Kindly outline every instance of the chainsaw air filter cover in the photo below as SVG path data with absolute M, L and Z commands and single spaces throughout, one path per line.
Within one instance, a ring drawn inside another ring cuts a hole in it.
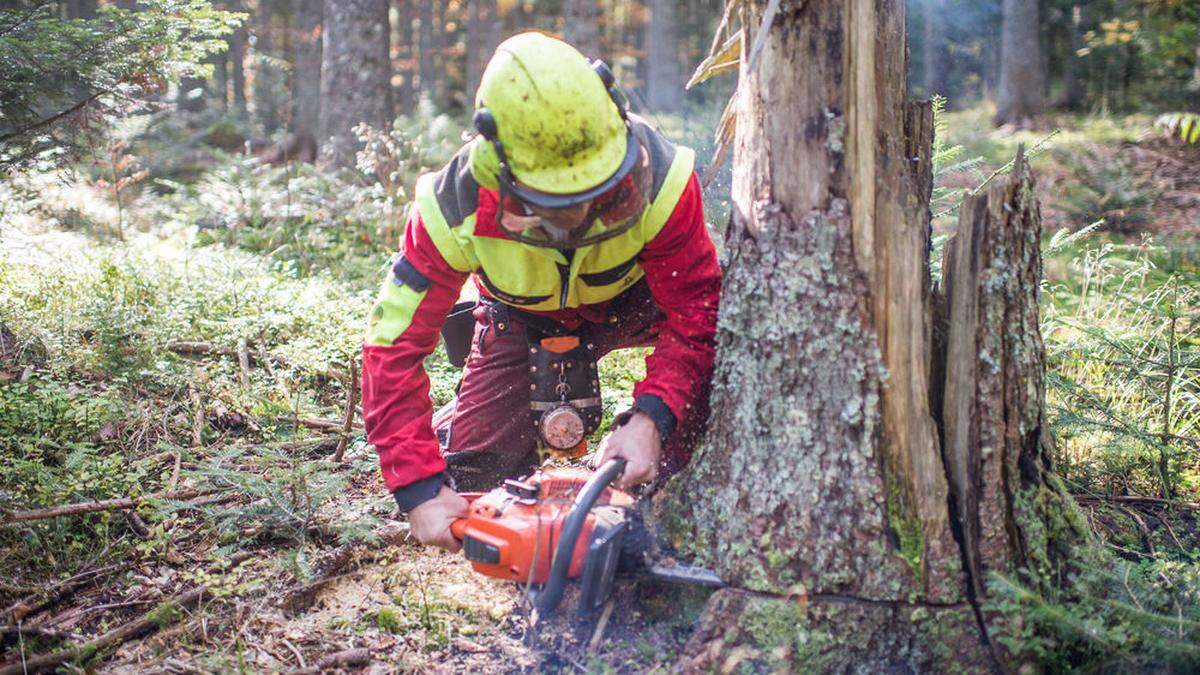
M 476 571 L 490 577 L 526 583 L 543 584 L 549 579 L 552 559 L 562 531 L 563 523 L 590 472 L 571 468 L 540 472 L 520 481 L 510 480 L 502 487 L 481 495 L 465 494 L 471 504 L 457 535 L 462 539 L 464 553 Z M 597 508 L 588 513 L 570 562 L 567 578 L 578 578 L 586 574 L 591 580 L 588 586 L 598 593 L 611 583 L 615 562 L 612 558 L 620 547 L 619 526 L 634 501 L 629 494 L 606 487 L 601 494 Z M 601 534 L 599 543 L 593 534 Z

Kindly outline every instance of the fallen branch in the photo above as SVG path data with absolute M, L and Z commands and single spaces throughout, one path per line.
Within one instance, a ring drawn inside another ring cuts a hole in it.
M 349 385 L 347 393 L 347 401 L 341 427 L 341 436 L 334 454 L 333 461 L 339 463 L 343 461 L 344 452 L 348 443 L 353 426 L 356 408 L 360 389 L 359 384 L 358 372 L 352 357 L 350 368 Z
M 47 589 L 40 591 L 45 597 L 38 599 L 34 596 L 28 596 L 18 601 L 4 610 L 0 615 L 11 624 L 5 628 L 13 628 L 17 622 L 30 615 L 51 606 L 83 585 L 86 581 L 118 569 L 120 565 L 111 565 L 82 572 L 62 581 Z
M 193 418 L 192 423 L 192 428 L 191 447 L 196 448 L 202 447 L 202 433 L 205 421 L 204 408 L 201 396 L 197 388 L 193 383 L 189 382 L 188 387 L 189 397 L 191 401 Z
M 340 668 L 363 666 L 371 662 L 371 654 L 369 648 L 353 648 L 324 656 L 312 667 L 291 671 L 291 675 L 307 675 L 321 673 Z
M 68 515 L 76 515 L 101 511 L 133 509 L 139 504 L 150 498 L 157 498 L 181 500 L 187 500 L 204 495 L 211 494 L 211 491 L 189 489 L 148 496 L 144 498 L 136 499 L 128 497 L 77 503 L 39 509 L 20 511 L 12 511 L 3 513 L 3 519 L 0 524 L 40 520 Z
M 353 559 L 355 551 L 364 546 L 364 542 L 354 542 L 337 547 L 317 560 L 313 565 L 314 573 L 311 581 L 284 594 L 280 600 L 280 605 L 289 613 L 293 615 L 300 613 L 312 605 L 319 591 L 341 574 Z M 374 532 L 384 546 L 395 546 L 408 538 L 409 528 L 407 523 L 388 523 Z
M 345 421 L 325 418 L 291 417 L 279 417 L 274 420 L 277 423 L 297 425 L 319 430 L 332 430 L 340 432 L 345 428 Z M 352 421 L 350 431 L 363 428 L 361 424 Z
M 1200 503 L 1188 502 L 1154 497 L 1134 495 L 1116 495 L 1074 494 L 1075 500 L 1090 501 L 1106 501 L 1122 503 L 1140 503 L 1157 504 L 1193 510 L 1200 510 Z
M 206 585 L 178 597 L 165 601 L 139 619 L 125 624 L 81 645 L 72 646 L 56 652 L 27 659 L 23 658 L 0 667 L 0 675 L 15 675 L 49 670 L 68 662 L 86 660 L 105 650 L 162 627 L 177 620 L 180 615 L 178 610 L 192 607 L 208 596 L 209 590 Z
M 240 371 L 240 384 L 243 389 L 248 389 L 250 384 L 250 357 L 248 343 L 245 338 L 238 339 L 237 353 Z
M 262 361 L 269 366 L 269 357 L 286 364 L 287 360 L 275 355 L 270 354 L 260 347 L 258 355 L 251 354 L 248 349 L 244 352 L 240 352 L 237 348 L 224 347 L 201 341 L 176 341 L 165 344 L 164 349 L 180 354 L 198 356 L 227 356 L 241 359 L 244 355 L 248 364 L 252 361 Z M 338 368 L 332 368 L 321 370 L 297 366 L 327 380 L 346 380 L 347 372 Z M 288 364 L 294 366 L 298 364 Z

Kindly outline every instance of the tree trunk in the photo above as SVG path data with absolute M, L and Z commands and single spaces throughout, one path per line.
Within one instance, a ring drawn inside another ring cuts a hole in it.
M 437 75 L 438 71 L 437 60 L 440 49 L 440 43 L 435 24 L 434 0 L 415 0 L 418 9 L 419 35 L 418 55 L 419 61 L 419 80 L 418 87 L 421 98 L 435 103 L 439 100 Z
M 269 137 L 282 126 L 284 119 L 285 94 L 288 90 L 284 69 L 280 67 L 279 60 L 288 53 L 286 31 L 277 30 L 279 25 L 291 25 L 285 18 L 288 11 L 287 0 L 258 0 L 258 10 L 252 20 L 253 44 L 251 55 L 251 67 L 253 71 L 251 100 L 255 116 Z
M 245 61 L 245 55 L 248 39 L 248 30 L 244 26 L 234 31 L 228 38 L 231 99 L 235 112 L 240 115 L 244 115 L 247 110 L 247 99 Z M 240 11 L 242 7 L 241 2 L 231 3 L 231 10 Z
M 589 59 L 601 58 L 601 51 L 599 27 L 599 21 L 601 9 L 597 0 L 564 0 L 563 7 L 563 18 L 564 22 L 563 39 L 573 46 Z
M 650 110 L 657 112 L 676 112 L 681 109 L 683 98 L 683 83 L 676 29 L 676 0 L 651 0 L 649 4 L 651 15 L 646 25 L 647 31 L 645 38 L 647 49 L 646 103 Z
M 319 125 L 321 104 L 322 30 L 323 0 L 297 0 L 295 8 L 294 65 L 292 93 L 292 131 L 298 135 L 315 135 Z
M 1193 85 L 1200 90 L 1200 30 L 1198 30 L 1197 41 L 1195 52 L 1195 61 L 1193 71 Z
M 92 19 L 97 17 L 97 0 L 69 0 L 63 4 L 65 12 L 66 18 L 71 19 Z
M 947 0 L 926 0 L 923 10 L 923 58 L 924 72 L 923 83 L 926 96 L 940 95 L 944 96 L 948 94 L 946 85 L 950 68 L 946 20 Z
M 184 113 L 197 113 L 205 109 L 206 83 L 204 78 L 183 77 L 180 81 L 177 93 L 177 109 Z
M 469 0 L 468 11 L 466 54 L 467 59 L 466 68 L 466 96 L 469 108 L 473 102 L 476 90 L 478 89 L 483 71 L 498 43 L 498 26 L 499 18 L 496 0 Z
M 396 93 L 395 109 L 398 114 L 408 114 L 411 110 L 416 93 L 417 59 L 414 31 L 415 16 L 413 0 L 396 0 L 396 23 L 393 30 L 395 42 L 396 66 L 401 80 Z
M 325 0 L 322 62 L 320 130 L 321 147 L 320 164 L 325 168 L 353 166 L 359 143 L 352 130 L 362 122 L 378 128 L 387 128 L 393 120 L 390 74 L 388 13 L 388 0 Z
M 1083 107 L 1087 92 L 1086 69 L 1086 63 L 1077 53 L 1085 44 L 1081 26 L 1083 9 L 1081 4 L 1072 5 L 1069 23 L 1070 53 L 1065 64 L 1063 97 L 1061 107 L 1068 110 L 1079 110 Z
M 216 95 L 216 101 L 222 112 L 227 112 L 229 108 L 228 90 L 229 88 L 229 60 L 227 51 L 211 56 L 211 61 L 213 65 L 213 91 Z
M 990 620 L 979 609 L 986 572 L 1013 572 L 1032 554 L 1046 558 L 1045 544 L 1016 537 L 1000 550 L 996 527 L 1042 524 L 1042 513 L 1070 513 L 1071 503 L 1047 475 L 1041 432 L 1042 356 L 1036 316 L 1039 226 L 1030 177 L 1022 159 L 1012 180 L 979 196 L 964 212 L 985 204 L 980 251 L 994 266 L 978 277 L 955 275 L 954 288 L 976 291 L 987 312 L 960 311 L 961 291 L 952 291 L 950 325 L 1015 348 L 991 356 L 999 371 L 975 369 L 975 354 L 952 351 L 949 362 L 935 352 L 931 327 L 934 303 L 929 270 L 932 118 L 928 104 L 905 104 L 904 3 L 893 0 L 813 0 L 783 5 L 766 35 L 756 73 L 746 65 L 768 0 L 750 2 L 743 41 L 734 160 L 733 208 L 726 242 L 730 257 L 724 278 L 709 429 L 691 464 L 655 500 L 659 527 L 681 555 L 715 568 L 730 586 L 713 595 L 685 652 L 684 670 L 886 670 L 925 671 L 985 669 L 1010 658 L 986 638 Z M 942 408 L 972 402 L 974 417 L 954 416 L 944 433 L 956 455 L 943 460 Z M 1011 389 L 1000 416 L 983 414 L 998 377 Z M 965 557 L 956 536 L 962 523 L 978 523 L 981 537 L 964 541 L 979 552 Z M 942 378 L 953 383 L 978 382 L 978 390 L 943 391 Z M 982 484 L 999 463 L 1007 481 Z M 1014 336 L 995 314 L 1019 321 Z M 962 420 L 979 424 L 963 442 Z M 996 269 L 1008 274 L 1001 281 L 986 274 Z M 1032 476 L 1008 474 L 1016 464 Z M 1040 490 L 1032 509 L 1028 489 Z
M 1024 128 L 1032 126 L 1034 120 L 1042 111 L 1043 88 L 1040 51 L 1038 0 L 1004 0 L 1001 45 L 1001 64 L 997 114 L 995 120 L 996 125 L 1011 124 Z

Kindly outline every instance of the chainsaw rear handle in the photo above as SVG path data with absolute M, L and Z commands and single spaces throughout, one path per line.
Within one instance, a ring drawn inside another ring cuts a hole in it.
M 542 590 L 532 599 L 539 616 L 546 616 L 555 609 L 561 600 L 567 583 L 569 570 L 577 542 L 590 511 L 605 489 L 626 469 L 626 459 L 616 458 L 607 461 L 586 481 L 575 498 L 572 507 L 565 519 L 559 534 L 559 541 L 555 550 L 548 579 Z

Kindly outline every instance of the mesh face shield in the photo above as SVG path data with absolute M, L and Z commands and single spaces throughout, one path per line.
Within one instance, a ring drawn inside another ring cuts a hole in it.
M 519 193 L 530 195 L 530 189 L 509 190 L 501 183 L 499 208 L 496 213 L 497 223 L 511 238 L 526 244 L 547 248 L 565 249 L 591 245 L 620 235 L 637 225 L 649 204 L 652 185 L 652 176 L 647 153 L 639 145 L 636 163 L 628 173 L 609 189 L 589 200 L 585 212 L 580 215 L 573 213 L 585 208 L 579 205 L 556 208 L 538 207 L 535 202 L 523 200 Z M 563 216 L 570 218 L 580 218 L 575 226 L 565 225 Z

